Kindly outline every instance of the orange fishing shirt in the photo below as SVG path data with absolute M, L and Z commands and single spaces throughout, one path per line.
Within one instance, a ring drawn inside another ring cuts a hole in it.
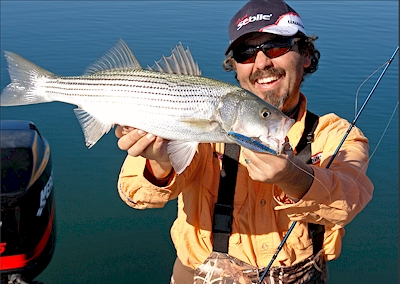
M 326 169 L 326 165 L 348 129 L 350 123 L 334 114 L 328 114 L 321 117 L 314 133 L 314 141 L 312 145 L 314 180 L 310 188 L 301 200 L 294 202 L 276 185 L 254 181 L 249 177 L 243 157 L 239 158 L 239 166 L 234 201 L 232 232 L 229 241 L 229 254 L 254 266 L 261 267 L 267 266 L 294 219 L 298 222 L 272 266 L 283 265 L 287 266 L 297 264 L 312 254 L 312 242 L 308 233 L 308 222 L 321 224 L 325 226 L 323 249 L 327 260 L 332 260 L 338 257 L 341 251 L 344 228 L 366 205 L 372 199 L 373 185 L 366 175 L 368 160 L 368 140 L 358 128 L 353 128 L 330 167 Z M 191 165 L 181 174 L 172 176 L 166 187 L 156 187 L 143 176 L 146 160 L 141 157 L 127 156 L 121 170 L 118 182 L 118 190 L 121 197 L 128 205 L 136 209 L 161 208 L 170 200 L 178 197 L 178 215 L 171 229 L 171 236 L 179 258 L 183 264 L 195 269 L 202 264 L 212 251 L 212 232 L 213 208 L 217 200 L 222 156 L 224 145 L 203 143 L 199 146 Z M 303 134 L 306 109 L 306 98 L 302 95 L 298 119 L 287 134 L 293 150 Z

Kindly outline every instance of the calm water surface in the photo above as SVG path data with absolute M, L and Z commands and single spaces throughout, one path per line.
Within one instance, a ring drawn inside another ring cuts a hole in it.
M 139 211 L 131 209 L 119 199 L 116 188 L 117 177 L 125 154 L 117 148 L 115 136 L 111 133 L 105 136 L 90 150 L 86 148 L 80 127 L 73 113 L 74 106 L 56 103 L 8 108 L 1 108 L 1 119 L 25 119 L 33 121 L 51 144 L 54 171 L 57 226 L 57 246 L 51 263 L 37 279 L 47 283 L 168 283 L 175 254 L 168 232 L 176 214 L 176 201 L 171 201 L 164 209 Z M 244 1 L 42 1 L 1 1 L 1 49 L 15 52 L 59 75 L 80 75 L 90 63 L 105 53 L 119 37 L 125 40 L 143 66 L 151 65 L 179 42 L 189 47 L 205 76 L 234 83 L 233 74 L 224 72 L 220 66 L 228 42 L 227 25 L 232 15 L 243 5 Z M 398 1 L 289 1 L 302 17 L 308 33 L 319 35 L 317 45 L 322 55 L 319 70 L 305 81 L 303 89 L 309 100 L 309 108 L 318 114 L 333 112 L 351 121 L 354 117 L 355 94 L 360 84 L 390 57 L 398 43 Z M 397 271 L 398 263 L 398 110 L 377 150 L 373 152 L 378 143 L 398 99 L 398 55 L 384 77 L 357 123 L 370 140 L 372 158 L 368 173 L 375 185 L 373 201 L 347 226 L 340 258 L 329 265 L 331 283 L 398 283 Z M 379 71 L 359 91 L 359 107 L 378 77 Z M 1 90 L 10 82 L 3 56 L 1 60 Z

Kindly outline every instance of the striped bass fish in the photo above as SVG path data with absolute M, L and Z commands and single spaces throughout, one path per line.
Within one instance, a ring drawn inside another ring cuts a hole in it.
M 174 48 L 170 57 L 164 56 L 151 67 L 143 69 L 125 42 L 121 38 L 105 55 L 88 67 L 82 76 L 58 76 L 11 52 L 4 51 L 11 81 L 1 93 L 1 106 L 13 106 L 58 101 L 76 105 L 75 114 L 82 128 L 87 146 L 91 147 L 116 124 L 134 127 L 168 140 L 168 152 L 175 171 L 179 174 L 190 164 L 199 143 L 236 143 L 256 151 L 278 155 L 283 147 L 286 134 L 294 122 L 278 109 L 251 93 L 235 85 L 203 77 L 189 50 L 183 48 L 182 43 Z

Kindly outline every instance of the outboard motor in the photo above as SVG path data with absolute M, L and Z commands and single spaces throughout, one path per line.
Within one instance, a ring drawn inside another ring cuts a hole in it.
M 49 143 L 39 132 L 34 123 L 28 121 L 2 120 L 0 132 L 1 150 L 1 214 L 0 261 L 1 283 L 22 283 L 30 282 L 47 267 L 53 255 L 55 243 L 55 218 L 53 194 L 53 175 Z

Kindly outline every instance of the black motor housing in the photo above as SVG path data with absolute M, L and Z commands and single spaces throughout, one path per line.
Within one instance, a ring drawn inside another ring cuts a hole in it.
M 55 218 L 53 192 L 53 175 L 49 143 L 39 132 L 33 122 L 20 120 L 2 120 L 0 129 L 1 153 L 1 226 L 0 249 L 0 262 L 1 282 L 6 284 L 11 275 L 20 275 L 24 281 L 31 281 L 47 267 L 53 255 L 55 244 Z

